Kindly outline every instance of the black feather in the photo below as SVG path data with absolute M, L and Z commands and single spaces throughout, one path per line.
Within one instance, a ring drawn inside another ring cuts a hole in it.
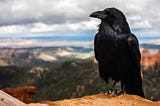
M 140 66 L 140 62 L 141 56 L 139 48 L 139 44 L 137 39 L 135 35 L 131 33 L 129 26 L 123 13 L 119 10 L 115 8 L 108 8 L 103 11 L 101 11 L 93 12 L 90 16 L 90 17 L 97 18 L 101 19 L 101 24 L 100 24 L 98 33 L 95 35 L 94 44 L 95 58 L 97 59 L 99 66 L 99 70 L 100 76 L 107 84 L 109 78 L 113 78 L 111 79 L 117 82 L 121 81 L 122 88 L 124 89 L 126 93 L 131 94 L 140 95 L 138 96 L 144 97 L 144 94 L 142 88 L 142 82 Z

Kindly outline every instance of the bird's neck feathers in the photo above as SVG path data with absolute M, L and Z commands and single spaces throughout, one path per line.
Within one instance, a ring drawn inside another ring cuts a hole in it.
M 123 21 L 122 23 L 118 24 L 115 23 L 115 27 L 114 27 L 116 31 L 117 31 L 123 34 L 131 33 L 129 26 L 127 22 L 128 21 Z M 116 28 L 116 26 L 117 26 L 117 27 Z
M 99 32 L 103 31 L 108 32 L 109 31 L 113 31 L 113 30 L 109 24 L 109 23 L 104 22 L 102 21 L 99 26 Z
M 131 33 L 128 23 L 126 21 L 122 23 L 109 23 L 104 21 L 103 20 L 99 26 L 99 31 L 103 31 L 102 30 L 106 32 L 110 31 L 118 34 L 124 34 Z

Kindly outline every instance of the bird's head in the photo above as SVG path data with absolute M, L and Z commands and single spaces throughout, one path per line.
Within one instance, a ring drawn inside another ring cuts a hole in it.
M 130 30 L 124 14 L 119 10 L 115 8 L 107 8 L 102 11 L 96 11 L 90 14 L 89 16 L 91 17 L 100 19 L 104 22 L 108 24 L 113 28 L 114 28 L 115 31 L 122 32 L 130 32 Z

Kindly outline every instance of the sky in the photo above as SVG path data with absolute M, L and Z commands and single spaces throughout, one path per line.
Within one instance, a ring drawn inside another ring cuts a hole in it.
M 125 15 L 132 31 L 134 33 L 138 36 L 160 36 L 160 5 L 160 0 L 0 0 L 0 37 L 6 37 L 8 36 L 13 37 L 26 36 L 24 37 L 37 36 L 61 36 L 61 35 L 65 36 L 74 35 L 72 36 L 81 35 L 93 34 L 98 30 L 97 26 L 100 22 L 100 20 L 91 18 L 88 15 L 94 11 L 101 10 L 107 8 L 114 7 L 120 9 Z

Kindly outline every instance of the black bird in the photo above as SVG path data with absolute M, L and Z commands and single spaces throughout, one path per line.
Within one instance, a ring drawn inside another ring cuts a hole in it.
M 131 33 L 129 26 L 123 13 L 119 10 L 115 8 L 107 8 L 102 11 L 97 11 L 90 14 L 90 17 L 97 18 L 101 19 L 101 23 L 100 23 L 98 32 L 95 36 L 94 41 L 94 47 L 95 57 L 98 62 L 99 68 L 100 77 L 107 83 L 108 83 L 110 78 L 114 81 L 115 81 L 115 83 L 120 81 L 121 83 L 121 87 L 122 91 L 127 93 L 128 94 L 133 94 L 138 95 L 144 98 L 144 94 L 142 88 L 142 82 L 140 66 L 141 54 L 140 55 L 139 45 L 138 41 L 135 35 Z

